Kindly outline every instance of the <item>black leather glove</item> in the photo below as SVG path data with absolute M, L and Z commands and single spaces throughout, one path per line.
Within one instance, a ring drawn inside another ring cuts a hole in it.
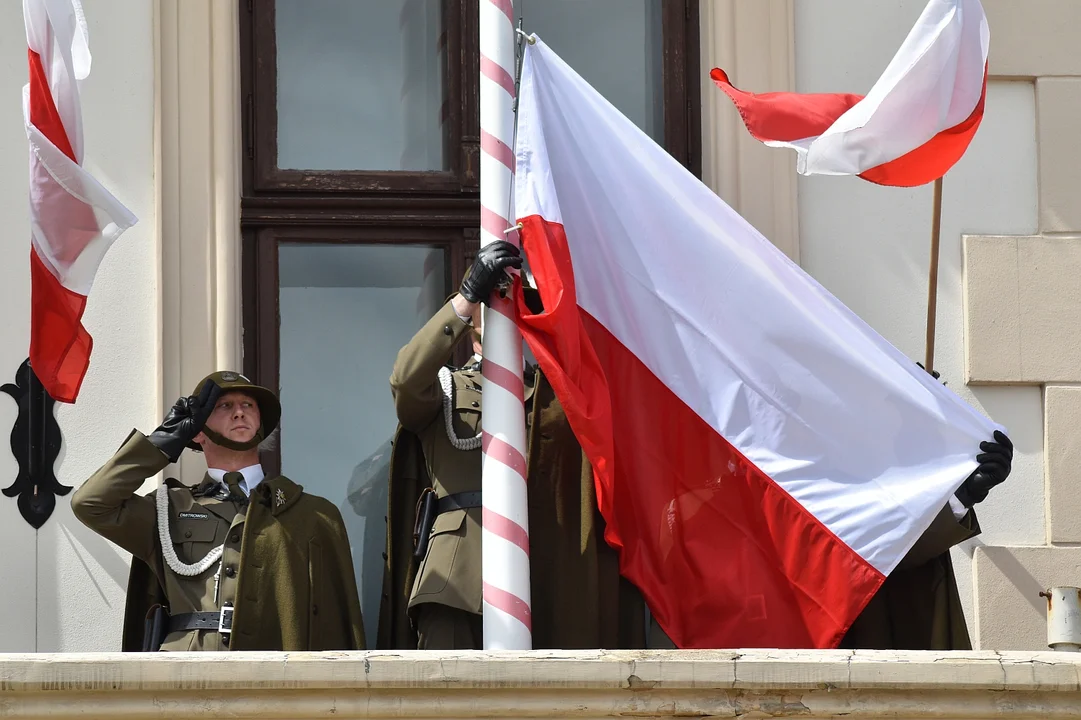
M 1006 480 L 1012 470 L 1013 445 L 1009 438 L 999 431 L 995 431 L 994 436 L 995 442 L 984 442 L 980 444 L 981 454 L 976 457 L 979 466 L 965 481 L 955 494 L 967 509 L 987 498 L 990 489 Z
M 523 261 L 519 248 L 508 242 L 500 240 L 489 244 L 480 249 L 469 273 L 462 283 L 459 292 L 468 301 L 474 303 L 487 303 L 491 295 L 498 285 L 509 280 L 505 270 L 510 267 L 521 268 Z
M 198 398 L 193 396 L 181 397 L 167 414 L 161 425 L 148 437 L 149 441 L 165 454 L 171 462 L 175 463 L 184 449 L 203 428 L 214 408 L 222 390 L 215 382 L 207 382 L 203 387 Z

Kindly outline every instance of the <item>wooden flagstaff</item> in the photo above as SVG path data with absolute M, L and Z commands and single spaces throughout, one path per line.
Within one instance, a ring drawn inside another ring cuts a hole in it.
M 939 177 L 934 183 L 934 191 L 929 274 L 925 356 L 924 366 L 928 373 L 934 373 L 934 358 L 936 331 L 937 297 L 940 250 L 943 178 Z

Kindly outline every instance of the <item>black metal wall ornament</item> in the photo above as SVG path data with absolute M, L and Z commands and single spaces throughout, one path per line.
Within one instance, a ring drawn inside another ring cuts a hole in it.
M 55 509 L 57 496 L 67 495 L 73 488 L 60 484 L 55 475 L 55 462 L 59 454 L 62 440 L 61 431 L 54 413 L 55 400 L 46 392 L 27 359 L 17 370 L 14 384 L 10 383 L 0 386 L 0 391 L 12 397 L 18 405 L 18 414 L 12 429 L 10 439 L 11 448 L 19 467 L 19 472 L 14 482 L 2 492 L 7 497 L 17 497 L 17 505 L 24 519 L 35 529 L 42 527 Z

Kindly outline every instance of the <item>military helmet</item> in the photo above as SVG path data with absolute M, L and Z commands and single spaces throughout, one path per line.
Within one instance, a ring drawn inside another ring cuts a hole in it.
M 253 447 L 274 432 L 280 422 L 281 406 L 278 397 L 271 390 L 253 383 L 242 374 L 232 371 L 218 371 L 207 376 L 199 382 L 192 393 L 192 397 L 199 397 L 206 383 L 212 381 L 221 388 L 221 395 L 231 392 L 241 392 L 253 398 L 260 409 L 261 426 L 253 442 L 246 444 Z M 202 431 L 217 444 L 239 450 L 249 449 L 222 437 L 205 427 Z M 202 449 L 192 442 L 193 449 Z

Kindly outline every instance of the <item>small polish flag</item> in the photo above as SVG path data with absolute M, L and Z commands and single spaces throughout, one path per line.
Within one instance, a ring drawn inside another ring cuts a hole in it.
M 86 23 L 79 0 L 22 0 L 28 48 L 29 82 L 23 93 L 24 122 L 30 148 L 31 290 L 31 367 L 48 393 L 57 401 L 74 403 L 89 365 L 93 341 L 81 322 L 96 271 L 109 247 L 122 232 L 136 223 L 136 217 L 82 167 L 83 145 L 79 82 L 88 76 L 91 64 Z
M 855 175 L 879 185 L 911 187 L 939 180 L 964 155 L 984 116 L 990 30 L 980 0 L 931 0 L 888 68 L 865 97 L 850 94 L 750 93 L 734 88 L 724 70 L 713 68 L 710 78 L 735 104 L 751 136 L 770 146 L 792 148 L 798 153 L 797 170 L 803 175 Z

